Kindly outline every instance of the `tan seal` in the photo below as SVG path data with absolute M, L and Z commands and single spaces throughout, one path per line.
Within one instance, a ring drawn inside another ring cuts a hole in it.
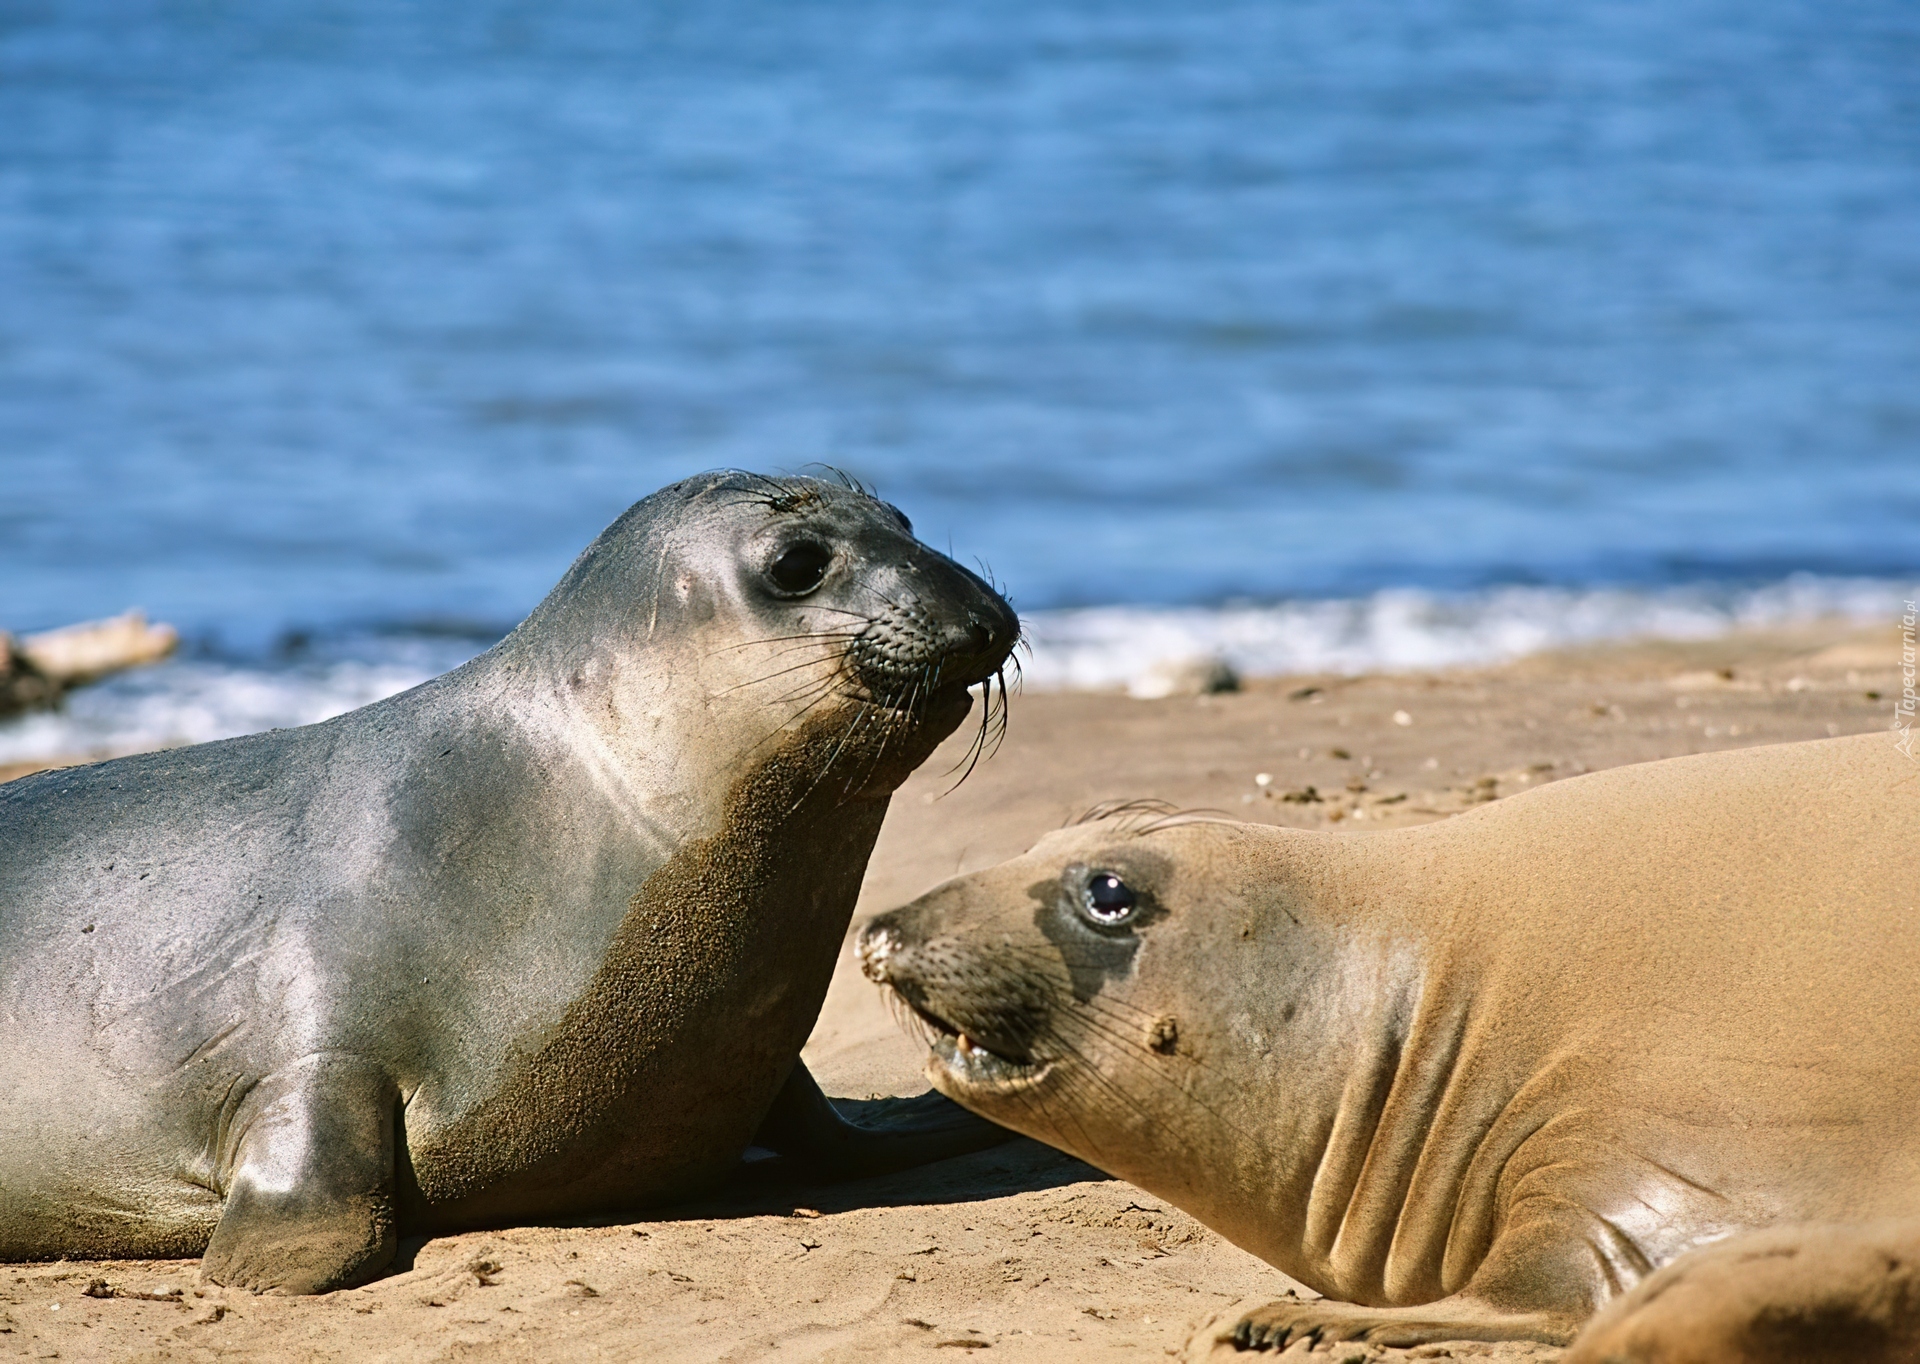
M 1589 1315 L 1690 1250 L 1752 1229 L 1920 1216 L 1920 769 L 1880 734 L 1668 760 L 1567 780 L 1434 825 L 1359 836 L 1117 812 L 1045 837 L 1027 856 L 947 884 L 868 926 L 859 943 L 865 970 L 908 1003 L 930 1030 L 932 1082 L 966 1106 L 1157 1193 L 1327 1297 L 1279 1301 L 1226 1323 L 1202 1348 L 1278 1347 L 1306 1338 L 1406 1345 L 1445 1339 L 1568 1341 Z

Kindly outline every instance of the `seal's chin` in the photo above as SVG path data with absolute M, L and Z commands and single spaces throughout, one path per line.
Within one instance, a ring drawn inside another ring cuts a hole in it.
M 921 722 L 929 732 L 936 733 L 943 739 L 957 729 L 971 709 L 973 702 L 970 685 L 949 685 L 933 693 L 926 703 Z
M 925 741 L 929 750 L 957 729 L 966 718 L 973 704 L 972 684 L 949 684 L 932 691 L 890 688 L 863 681 L 844 693 L 847 702 L 878 714 L 897 739 L 910 734 Z
M 852 780 L 845 793 L 868 798 L 887 796 L 900 787 L 963 722 L 973 703 L 967 686 L 949 686 L 905 704 L 871 690 L 851 695 L 836 714 L 824 717 L 824 726 L 831 732 L 830 759 Z
M 1051 1069 L 1052 1062 L 1023 1061 L 1003 1056 L 986 1048 L 963 1034 L 936 1037 L 930 1045 L 930 1067 L 938 1070 L 937 1086 L 952 1097 L 955 1088 L 971 1094 L 982 1092 L 1002 1092 L 1039 1083 Z

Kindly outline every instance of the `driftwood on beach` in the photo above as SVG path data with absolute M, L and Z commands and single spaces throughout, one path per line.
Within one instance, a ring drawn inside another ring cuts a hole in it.
M 178 631 L 166 624 L 149 624 L 141 612 L 131 611 L 110 619 L 82 623 L 18 638 L 0 630 L 0 717 L 56 706 L 66 691 L 126 668 L 155 662 L 169 655 L 178 644 Z

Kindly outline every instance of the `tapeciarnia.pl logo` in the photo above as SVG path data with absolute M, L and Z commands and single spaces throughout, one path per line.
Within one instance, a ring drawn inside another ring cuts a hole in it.
M 1902 618 L 1902 650 L 1901 657 L 1902 693 L 1895 703 L 1895 712 L 1892 727 L 1900 736 L 1896 744 L 1897 749 L 1911 760 L 1915 758 L 1912 729 L 1916 710 L 1916 623 L 1920 618 L 1920 608 L 1914 600 L 1907 600 Z

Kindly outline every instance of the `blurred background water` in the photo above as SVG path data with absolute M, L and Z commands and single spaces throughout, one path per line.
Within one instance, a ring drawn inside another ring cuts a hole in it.
M 1154 653 L 1220 650 L 1251 668 L 1408 666 L 1497 656 L 1563 640 L 1892 609 L 1920 566 L 1920 9 L 1904 0 L 1570 0 L 1311 0 L 1167 4 L 990 0 L 939 9 L 853 0 L 709 3 L 0 0 L 0 625 L 25 631 L 140 605 L 188 632 L 183 661 L 76 697 L 72 713 L 0 728 L 0 757 L 50 745 L 206 737 L 326 714 L 447 666 L 512 625 L 619 509 L 699 468 L 842 466 L 906 509 L 929 541 L 987 563 L 1034 622 L 1038 684 L 1121 682 Z

